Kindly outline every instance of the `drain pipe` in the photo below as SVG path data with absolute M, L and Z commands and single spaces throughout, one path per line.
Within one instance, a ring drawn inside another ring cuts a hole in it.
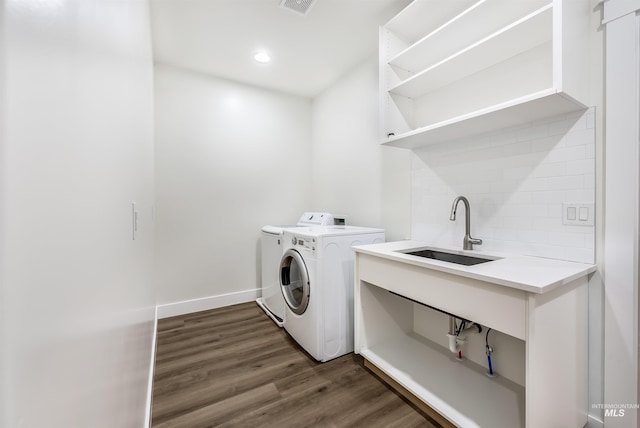
M 460 327 L 456 328 L 456 317 L 451 315 L 449 317 L 449 331 L 447 335 L 449 343 L 449 349 L 452 353 L 457 354 L 456 357 L 459 361 L 463 359 L 462 352 L 462 346 L 466 343 L 466 339 L 460 336 L 461 333 L 471 329 L 478 333 L 482 333 L 482 328 L 480 324 L 461 319 L 461 323 Z
M 451 316 L 449 316 L 449 331 L 447 335 L 449 342 L 449 348 L 452 353 L 457 353 L 458 351 L 458 344 L 456 340 L 457 339 L 456 332 L 456 324 L 455 317 Z
M 463 343 L 467 343 L 465 339 L 458 336 L 458 332 L 456 332 L 456 318 L 453 316 L 449 316 L 449 332 L 447 335 L 449 343 L 449 348 L 452 353 L 457 354 L 456 358 L 460 360 L 462 359 L 461 351 Z
M 450 335 L 454 335 L 455 337 L 456 331 L 456 318 L 453 316 L 449 316 L 449 330 L 448 334 Z

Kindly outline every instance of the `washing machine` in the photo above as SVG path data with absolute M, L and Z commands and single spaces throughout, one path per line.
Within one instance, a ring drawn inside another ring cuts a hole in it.
M 282 237 L 285 229 L 290 228 L 333 225 L 334 219 L 332 214 L 321 212 L 305 212 L 295 225 L 284 225 L 280 226 L 268 225 L 263 226 L 261 237 L 261 296 L 255 301 L 276 324 L 281 327 L 284 325 L 285 309 L 285 303 L 280 289 L 278 277 L 278 268 L 283 252 Z
M 315 359 L 322 362 L 330 360 L 353 351 L 353 300 L 354 278 L 354 252 L 351 246 L 385 242 L 385 230 L 352 226 L 336 226 L 332 227 L 320 227 L 285 229 L 283 237 L 284 252 L 280 264 L 280 286 L 285 303 L 285 331 Z

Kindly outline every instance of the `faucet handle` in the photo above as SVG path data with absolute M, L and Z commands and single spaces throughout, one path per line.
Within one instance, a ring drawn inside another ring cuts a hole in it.
M 469 242 L 474 245 L 482 245 L 483 242 L 482 239 L 480 239 L 469 237 Z
M 479 239 L 473 238 L 469 235 L 465 235 L 463 241 L 463 249 L 466 250 L 473 250 L 473 245 L 482 245 L 483 240 Z

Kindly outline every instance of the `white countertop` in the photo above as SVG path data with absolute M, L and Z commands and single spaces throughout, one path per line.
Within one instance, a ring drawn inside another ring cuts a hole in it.
M 353 246 L 354 250 L 358 253 L 366 254 L 465 277 L 510 287 L 533 293 L 545 293 L 595 271 L 596 265 L 536 257 L 489 252 L 478 250 L 471 251 L 432 245 L 424 242 L 408 240 L 367 245 Z M 401 253 L 412 248 L 417 250 L 426 248 L 484 258 L 496 258 L 489 262 L 471 266 L 467 266 Z

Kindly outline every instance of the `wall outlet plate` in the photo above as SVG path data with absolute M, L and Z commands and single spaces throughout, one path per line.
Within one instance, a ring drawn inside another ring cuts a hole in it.
M 595 212 L 593 203 L 562 203 L 562 224 L 565 225 L 594 226 L 594 218 Z

